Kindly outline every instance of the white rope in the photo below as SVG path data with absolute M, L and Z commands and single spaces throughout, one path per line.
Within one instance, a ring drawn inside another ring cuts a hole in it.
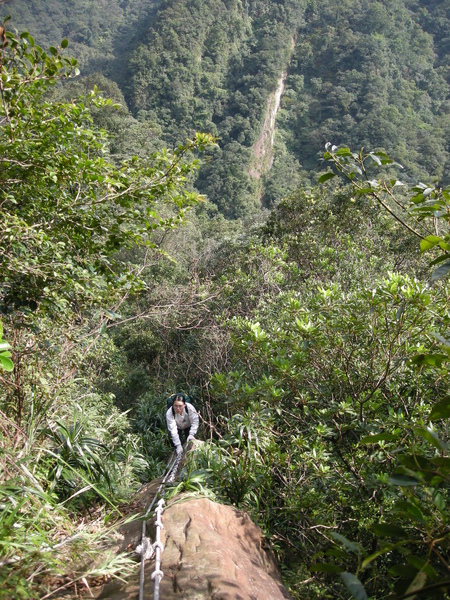
M 178 469 L 183 458 L 183 453 L 179 453 L 181 454 L 177 455 L 176 459 L 171 472 L 169 476 L 168 475 L 167 483 L 172 483 L 174 482 L 178 472 Z
M 146 535 L 146 520 L 144 517 L 142 528 L 141 544 L 136 548 L 136 552 L 141 555 L 140 579 L 139 592 L 139 600 L 144 600 L 144 572 L 145 560 L 152 558 L 159 547 L 159 560 L 163 547 L 158 536 L 155 544 L 151 545 L 150 539 Z M 183 458 L 183 454 L 178 455 L 174 452 L 169 461 L 165 475 L 156 493 L 145 514 L 145 518 L 149 515 L 160 492 L 167 482 L 174 482 L 181 462 Z M 155 579 L 155 594 L 154 599 L 159 600 L 159 584 L 163 574 L 159 567 L 156 571 L 156 562 L 155 564 L 155 571 L 151 577 Z M 158 504 L 164 501 L 160 500 Z M 157 536 L 159 531 L 157 527 Z
M 152 547 L 155 549 L 155 569 L 151 577 L 154 581 L 154 600 L 159 600 L 159 588 L 160 582 L 164 574 L 160 567 L 161 567 L 161 555 L 164 549 L 163 545 L 160 538 L 161 530 L 164 527 L 162 523 L 161 518 L 164 508 L 164 499 L 161 499 L 158 503 L 156 511 L 155 524 L 156 536 L 156 540 Z

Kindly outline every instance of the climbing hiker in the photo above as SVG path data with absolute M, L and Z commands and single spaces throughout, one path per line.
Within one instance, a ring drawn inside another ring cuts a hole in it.
M 188 442 L 194 439 L 199 426 L 199 419 L 197 411 L 191 403 L 186 401 L 185 395 L 180 393 L 173 396 L 173 401 L 166 413 L 166 422 L 174 446 L 178 455 L 183 454 L 182 443 Z M 171 402 L 172 396 L 168 402 Z

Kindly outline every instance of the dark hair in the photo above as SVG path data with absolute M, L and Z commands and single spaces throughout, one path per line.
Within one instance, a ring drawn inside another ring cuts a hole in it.
M 182 401 L 184 405 L 185 403 L 186 405 L 186 400 L 183 394 L 177 394 L 175 397 L 173 402 L 175 403 L 177 401 Z

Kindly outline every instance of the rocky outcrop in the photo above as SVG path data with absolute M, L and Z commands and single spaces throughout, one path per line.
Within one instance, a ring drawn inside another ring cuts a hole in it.
M 204 498 L 180 498 L 171 501 L 162 516 L 163 528 L 161 538 L 165 547 L 162 557 L 162 568 L 164 575 L 160 585 L 160 600 L 281 600 L 291 598 L 282 583 L 273 554 L 263 547 L 263 538 L 260 530 L 251 520 L 247 514 L 232 507 L 218 504 Z M 126 582 L 112 581 L 95 597 L 110 600 L 137 600 L 139 593 L 139 569 L 137 564 L 135 575 Z M 153 583 L 151 576 L 154 569 L 154 560 L 148 560 L 145 569 L 144 599 L 149 600 L 153 598 Z M 129 523 L 129 531 L 123 531 L 124 539 L 123 548 L 130 546 L 131 540 L 136 544 L 139 536 L 137 526 Z M 155 539 L 150 527 L 150 536 Z
M 212 600 L 279 600 L 290 598 L 281 581 L 273 556 L 263 547 L 261 531 L 250 519 L 247 514 L 231 507 L 218 504 L 203 497 L 175 503 L 165 510 L 163 517 L 163 542 L 165 546 L 162 561 L 162 568 L 165 574 L 161 582 L 161 598 L 167 599 Z
M 287 76 L 290 64 L 290 59 L 286 71 L 282 72 L 277 84 L 276 90 L 270 94 L 267 100 L 267 106 L 265 116 L 260 135 L 252 148 L 252 158 L 248 170 L 248 175 L 254 179 L 259 180 L 271 170 L 274 158 L 273 153 L 274 139 L 276 127 L 276 120 L 277 114 L 280 108 L 282 96 L 284 92 Z M 291 56 L 295 48 L 295 41 L 293 37 L 291 39 Z
M 268 96 L 266 113 L 260 136 L 252 148 L 253 154 L 253 158 L 249 170 L 249 174 L 252 178 L 259 179 L 271 169 L 273 162 L 273 150 L 276 116 L 280 107 L 281 98 L 284 91 L 287 73 L 285 71 L 279 79 L 276 90 Z

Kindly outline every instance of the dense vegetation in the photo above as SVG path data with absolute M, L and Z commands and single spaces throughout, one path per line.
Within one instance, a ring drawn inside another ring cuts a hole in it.
M 308 186 L 325 142 L 330 141 L 372 148 L 383 147 L 406 167 L 412 180 L 430 177 L 447 184 L 449 124 L 448 92 L 449 88 L 447 35 L 450 20 L 448 3 L 411 0 L 372 2 L 326 0 L 318 3 L 311 0 L 232 2 L 181 0 L 158 3 L 114 0 L 105 11 L 102 3 L 75 3 L 69 14 L 58 1 L 40 7 L 29 0 L 16 0 L 8 7 L 19 25 L 27 27 L 45 43 L 56 43 L 64 36 L 74 40 L 74 50 L 82 62 L 84 73 L 100 71 L 118 83 L 134 116 L 154 132 L 156 146 L 177 144 L 197 130 L 219 136 L 219 145 L 203 163 L 196 185 L 228 217 L 237 218 L 253 213 L 260 199 L 269 207 L 301 183 Z M 253 146 L 260 135 L 269 94 L 275 90 L 284 71 L 288 76 L 277 123 L 274 167 L 260 179 L 253 175 L 254 157 Z
M 29 34 L 5 34 L 1 51 L 1 103 L 0 354 L 0 597 L 43 598 L 92 576 L 126 573 L 133 567 L 128 557 L 108 557 L 90 573 L 86 562 L 101 542 L 93 528 L 118 518 L 133 489 L 159 472 L 169 453 L 162 415 L 166 395 L 181 388 L 191 393 L 202 412 L 204 443 L 190 489 L 209 487 L 220 499 L 249 511 L 278 555 L 287 584 L 296 598 L 395 598 L 448 596 L 449 526 L 448 386 L 450 237 L 448 227 L 450 192 L 445 186 L 448 163 L 448 9 L 446 3 L 414 0 L 362 3 L 357 0 L 313 2 L 124 1 L 67 3 L 15 0 L 1 9 L 14 14 L 13 26 L 26 27 L 50 50 L 44 52 Z M 259 135 L 268 99 L 286 68 L 288 72 L 278 123 L 273 169 L 258 180 L 251 176 L 252 146 Z M 313 171 L 326 140 L 375 150 L 357 153 L 344 146 L 328 146 L 319 186 Z M 80 61 L 65 59 L 66 35 Z M 273 212 L 259 210 L 260 198 Z
M 132 431 L 128 419 L 115 407 L 113 395 L 102 392 L 95 384 L 97 373 L 109 360 L 115 348 L 104 334 L 117 309 L 130 294 L 146 287 L 144 272 L 155 260 L 158 231 L 166 232 L 182 221 L 185 210 L 199 201 L 198 196 L 188 190 L 188 179 L 197 166 L 192 153 L 210 143 L 208 136 L 201 136 L 171 153 L 165 152 L 115 163 L 109 160 L 107 134 L 93 125 L 89 104 L 98 110 L 113 105 L 94 92 L 82 101 L 49 102 L 45 95 L 49 86 L 77 74 L 76 60 L 63 58 L 55 46 L 44 52 L 27 32 L 20 37 L 6 34 L 1 55 L 0 161 L 1 168 L 0 303 L 7 342 L 2 340 L 0 362 L 5 374 L 1 373 L 1 556 L 0 597 L 28 597 L 55 587 L 55 574 L 62 571 L 68 556 L 73 561 L 69 578 L 75 583 L 84 576 L 90 547 L 76 534 L 74 545 L 61 542 L 77 527 L 70 517 L 81 514 L 100 500 L 119 515 L 117 504 L 128 497 L 139 476 L 147 470 L 139 437 Z M 130 567 L 129 559 L 105 557 L 98 574 Z

